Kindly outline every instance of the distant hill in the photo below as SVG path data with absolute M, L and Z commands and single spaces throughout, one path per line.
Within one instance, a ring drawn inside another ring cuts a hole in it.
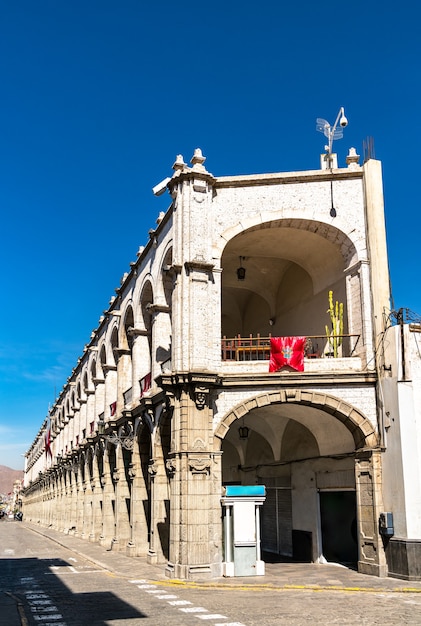
M 0 465 L 0 494 L 7 494 L 13 491 L 13 485 L 14 481 L 23 479 L 24 473 L 22 470 L 14 470 L 6 466 Z

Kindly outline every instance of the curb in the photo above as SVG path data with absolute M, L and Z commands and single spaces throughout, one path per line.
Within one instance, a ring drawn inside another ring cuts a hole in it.
M 179 580 L 172 580 L 170 581 L 153 581 L 156 585 L 180 587 L 195 589 L 206 589 L 231 590 L 236 589 L 246 591 L 276 591 L 280 592 L 285 591 L 297 591 L 336 592 L 361 593 L 400 593 L 405 594 L 414 593 L 421 594 L 421 588 L 387 588 L 381 587 L 377 588 L 371 587 L 351 587 L 336 585 L 296 585 L 292 584 L 276 585 L 272 583 L 262 584 L 244 584 L 216 583 L 197 583 Z
M 13 593 L 5 591 L 4 594 L 11 598 L 15 602 L 16 606 L 17 612 L 19 616 L 21 626 L 28 626 L 28 622 L 24 609 L 24 607 L 20 599 L 13 594 Z

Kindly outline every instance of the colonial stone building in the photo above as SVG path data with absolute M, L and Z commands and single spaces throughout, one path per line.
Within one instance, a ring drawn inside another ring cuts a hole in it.
M 361 166 L 352 148 L 345 167 L 301 172 L 215 177 L 206 169 L 201 151 L 196 150 L 189 166 L 178 155 L 172 176 L 155 190 L 168 190 L 172 201 L 167 213 L 161 213 L 145 247 L 140 249 L 78 361 L 27 454 L 24 499 L 25 519 L 161 564 L 169 577 L 190 578 L 216 577 L 228 571 L 221 498 L 226 485 L 264 485 L 266 496 L 260 507 L 260 547 L 263 560 L 301 559 L 306 561 L 356 563 L 360 571 L 381 576 L 391 573 L 407 578 L 420 578 L 421 496 L 419 413 L 419 390 L 413 382 L 421 377 L 417 327 L 390 323 L 389 283 L 380 162 L 370 159 Z M 279 338 L 284 361 L 275 369 L 272 365 L 271 338 Z M 290 358 L 295 347 L 285 339 L 301 337 L 298 368 Z

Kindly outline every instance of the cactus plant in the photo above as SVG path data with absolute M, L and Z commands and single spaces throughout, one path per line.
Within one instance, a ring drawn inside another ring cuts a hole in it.
M 326 334 L 330 351 L 336 359 L 339 355 L 339 348 L 342 344 L 343 326 L 343 303 L 335 302 L 333 300 L 333 292 L 331 289 L 328 294 L 329 306 L 327 312 L 330 316 L 331 324 L 331 330 L 326 324 Z

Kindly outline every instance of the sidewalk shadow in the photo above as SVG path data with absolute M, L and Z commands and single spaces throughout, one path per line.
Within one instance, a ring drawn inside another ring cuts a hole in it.
M 44 621 L 48 618 L 65 622 L 67 626 L 85 624 L 92 626 L 107 626 L 112 620 L 139 619 L 151 617 L 124 601 L 111 591 L 90 591 L 75 593 L 68 588 L 54 571 L 61 568 L 73 568 L 72 564 L 60 559 L 18 558 L 2 558 L 0 562 L 0 592 L 9 592 L 19 599 L 28 618 L 30 624 L 32 619 Z M 89 576 L 89 572 L 85 572 L 84 576 Z M 53 617 L 55 615 L 62 617 Z

